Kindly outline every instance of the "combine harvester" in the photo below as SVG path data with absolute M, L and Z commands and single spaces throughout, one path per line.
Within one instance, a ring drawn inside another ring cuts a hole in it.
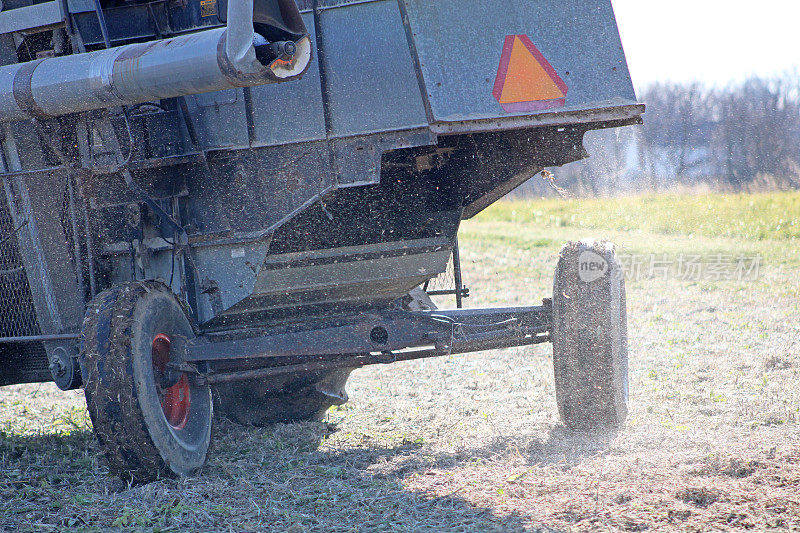
M 4 0 L 0 18 L 0 179 L 0 385 L 53 380 L 63 390 L 83 387 L 94 430 L 112 471 L 136 482 L 192 472 L 206 462 L 214 410 L 245 425 L 311 419 L 346 401 L 345 382 L 353 368 L 552 341 L 557 401 L 564 424 L 577 430 L 619 426 L 627 412 L 627 360 L 624 285 L 611 244 L 595 242 L 568 243 L 562 250 L 551 299 L 526 308 L 464 309 L 456 234 L 460 224 L 544 169 L 585 158 L 582 138 L 588 130 L 638 124 L 645 107 L 636 102 L 610 0 L 299 0 L 53 0 Z M 455 288 L 429 292 L 429 281 L 447 271 L 454 266 Z M 456 295 L 457 309 L 435 310 L 428 293 Z

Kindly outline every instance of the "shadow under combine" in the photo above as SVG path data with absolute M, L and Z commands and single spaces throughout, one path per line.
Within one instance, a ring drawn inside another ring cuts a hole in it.
M 100 528 L 118 524 L 120 513 L 136 514 L 139 526 L 250 529 L 270 531 L 385 531 L 550 531 L 516 514 L 501 513 L 491 507 L 482 507 L 457 494 L 433 495 L 405 488 L 408 477 L 432 470 L 449 471 L 478 458 L 521 455 L 528 465 L 564 464 L 568 468 L 604 450 L 614 438 L 611 434 L 579 434 L 558 426 L 551 429 L 545 439 L 526 436 L 499 438 L 484 446 L 452 454 L 426 454 L 418 444 L 408 443 L 385 447 L 369 445 L 327 450 L 322 444 L 337 427 L 324 423 L 304 423 L 257 429 L 227 424 L 216 431 L 216 448 L 207 466 L 196 476 L 180 480 L 164 480 L 141 487 L 128 486 L 106 472 L 91 431 L 80 429 L 67 435 L 47 434 L 25 437 L 0 434 L 0 502 L 0 527 L 16 528 L 32 521 L 59 526 L 73 523 Z M 103 512 L 80 503 L 89 500 L 102 503 Z M 186 512 L 173 513 L 177 501 Z M 53 502 L 50 507 L 37 503 L 46 500 Z

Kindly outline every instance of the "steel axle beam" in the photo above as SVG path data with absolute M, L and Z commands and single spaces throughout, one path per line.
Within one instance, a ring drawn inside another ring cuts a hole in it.
M 466 309 L 420 312 L 397 311 L 326 319 L 295 326 L 285 326 L 257 331 L 248 330 L 201 336 L 195 339 L 177 342 L 172 366 L 175 371 L 188 372 L 200 383 L 216 383 L 259 379 L 288 374 L 324 371 L 340 368 L 356 368 L 373 364 L 383 364 L 478 351 L 536 344 L 549 341 L 552 318 L 550 302 L 546 299 L 543 306 L 488 309 Z M 214 363 L 224 362 L 227 368 L 248 365 L 249 369 L 214 372 Z M 252 369 L 253 359 L 263 361 L 263 366 Z M 201 373 L 198 368 L 211 369 Z

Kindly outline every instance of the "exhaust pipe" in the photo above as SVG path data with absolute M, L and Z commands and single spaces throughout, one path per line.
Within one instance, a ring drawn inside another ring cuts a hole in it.
M 0 67 L 0 122 L 54 117 L 73 113 L 160 100 L 168 98 L 293 80 L 299 78 L 307 70 L 312 54 L 310 40 L 294 0 L 277 0 L 285 19 L 293 25 L 292 32 L 303 36 L 294 41 L 269 42 L 254 29 L 253 0 L 229 0 L 227 8 L 227 26 L 152 42 L 128 45 L 87 53 L 43 59 Z

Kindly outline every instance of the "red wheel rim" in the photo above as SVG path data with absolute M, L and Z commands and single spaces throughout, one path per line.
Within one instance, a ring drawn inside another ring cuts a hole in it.
M 157 373 L 157 386 L 161 407 L 167 421 L 173 428 L 179 430 L 184 428 L 187 423 L 191 403 L 190 386 L 186 373 L 182 374 L 178 382 L 169 388 L 164 389 L 158 384 L 160 376 L 164 374 L 170 359 L 171 340 L 166 334 L 157 334 L 152 341 L 152 360 L 154 369 Z

